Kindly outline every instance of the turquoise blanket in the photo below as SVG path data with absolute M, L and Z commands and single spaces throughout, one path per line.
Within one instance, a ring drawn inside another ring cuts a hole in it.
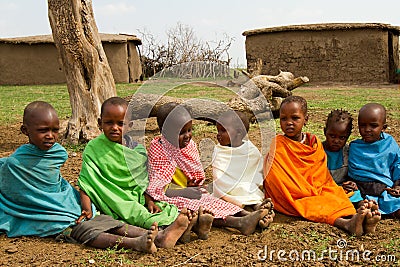
M 35 235 L 36 236 L 46 236 L 58 234 L 68 227 L 75 224 L 75 220 L 80 216 L 81 210 L 79 192 L 70 185 L 66 180 L 61 177 L 60 168 L 68 158 L 66 150 L 61 145 L 56 143 L 47 151 L 41 150 L 31 144 L 22 145 L 9 157 L 0 159 L 0 232 L 5 232 L 9 237 Z

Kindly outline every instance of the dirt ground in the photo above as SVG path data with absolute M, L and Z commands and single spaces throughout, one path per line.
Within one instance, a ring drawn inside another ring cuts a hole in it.
M 198 240 L 193 235 L 193 241 L 184 245 L 178 245 L 172 249 L 160 249 L 154 254 L 147 254 L 129 251 L 103 250 L 94 249 L 80 245 L 65 243 L 59 243 L 50 238 L 23 237 L 17 238 L 7 238 L 4 234 L 0 236 L 0 266 L 328 266 L 362 266 L 367 265 L 400 266 L 400 221 L 391 219 L 384 219 L 379 223 L 376 234 L 359 238 L 355 238 L 336 228 L 329 225 L 310 222 L 277 214 L 274 221 L 269 228 L 261 232 L 257 232 L 249 236 L 243 236 L 230 229 L 213 228 L 208 241 Z M 19 131 L 20 125 L 0 125 L 0 157 L 9 156 L 19 145 L 26 143 L 26 139 Z M 81 152 L 69 151 L 69 158 L 62 169 L 62 175 L 74 185 L 79 174 L 81 163 Z M 400 142 L 400 118 L 391 118 L 388 123 L 391 127 L 389 132 Z M 150 138 L 157 133 L 154 126 L 147 132 Z M 325 120 L 314 116 L 310 120 Z M 256 139 L 254 133 L 250 133 L 250 139 Z M 216 138 L 210 134 L 202 137 Z M 210 175 L 209 168 L 206 175 Z M 258 145 L 256 140 L 252 140 Z

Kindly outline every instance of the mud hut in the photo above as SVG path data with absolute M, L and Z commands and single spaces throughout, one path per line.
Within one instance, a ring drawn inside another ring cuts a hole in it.
M 65 83 L 66 79 L 63 71 L 63 67 L 56 48 L 54 44 L 52 35 L 41 35 L 36 36 L 9 38 L 0 38 L 0 85 L 20 85 Z M 138 46 L 141 45 L 141 40 L 134 35 L 120 34 L 107 34 L 101 33 L 100 36 L 102 43 L 104 49 L 116 83 L 121 83 L 136 82 L 142 78 L 142 69 L 139 55 Z
M 330 23 L 322 24 L 295 25 L 251 30 L 243 32 L 245 38 L 247 66 L 249 72 L 257 68 L 261 68 L 261 74 L 277 75 L 280 70 L 292 72 L 296 75 L 307 76 L 312 83 L 341 82 L 352 84 L 361 83 L 392 83 L 397 81 L 396 72 L 399 68 L 399 37 L 400 27 L 387 24 L 375 23 Z

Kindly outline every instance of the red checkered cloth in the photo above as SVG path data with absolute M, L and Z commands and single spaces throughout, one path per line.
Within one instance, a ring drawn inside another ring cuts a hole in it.
M 206 210 L 211 211 L 217 219 L 221 218 L 223 219 L 227 216 L 236 214 L 242 210 L 241 208 L 218 198 L 214 197 L 205 190 L 200 199 L 190 199 L 182 197 L 166 197 L 164 188 L 172 182 L 172 177 L 177 167 L 182 170 L 184 174 L 188 177 L 189 181 L 194 181 L 195 184 L 202 185 L 205 179 L 205 175 L 200 160 L 199 154 L 195 143 L 192 139 L 185 148 L 179 149 L 168 142 L 163 136 L 152 139 L 148 154 L 149 176 L 149 185 L 146 192 L 156 200 L 161 201 L 165 201 L 175 205 L 180 209 L 185 207 L 196 212 L 201 205 Z

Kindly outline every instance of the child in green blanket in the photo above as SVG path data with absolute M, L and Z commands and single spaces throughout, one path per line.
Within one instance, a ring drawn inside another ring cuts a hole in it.
M 98 123 L 103 132 L 102 134 L 88 143 L 84 150 L 82 167 L 78 181 L 82 196 L 85 201 L 83 217 L 90 218 L 92 214 L 90 201 L 103 213 L 133 225 L 148 229 L 155 223 L 163 228 L 155 239 L 156 246 L 167 248 L 173 247 L 179 239 L 190 240 L 190 231 L 197 219 L 197 214 L 184 209 L 179 212 L 176 206 L 163 202 L 154 202 L 145 192 L 148 184 L 147 155 L 144 145 L 138 144 L 130 148 L 122 145 L 124 120 L 128 102 L 120 97 L 112 97 L 104 102 L 101 108 L 101 113 Z

